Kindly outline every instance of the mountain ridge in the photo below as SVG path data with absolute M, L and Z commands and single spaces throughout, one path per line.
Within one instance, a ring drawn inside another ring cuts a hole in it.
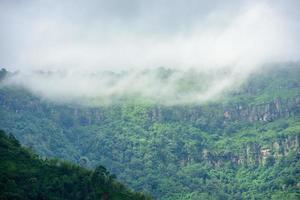
M 254 75 L 238 89 L 233 90 L 228 97 L 219 99 L 214 102 L 198 105 L 177 105 L 167 106 L 144 102 L 128 102 L 100 107 L 88 107 L 73 105 L 52 103 L 35 96 L 22 89 L 5 87 L 0 89 L 0 126 L 13 133 L 22 143 L 35 149 L 43 156 L 50 157 L 58 157 L 77 163 L 84 159 L 89 167 L 95 167 L 99 163 L 105 165 L 124 182 L 138 191 L 146 191 L 151 193 L 155 198 L 162 199 L 265 199 L 288 197 L 295 200 L 299 195 L 298 183 L 299 151 L 299 138 L 300 128 L 299 117 L 300 71 L 298 67 L 282 67 L 263 73 Z M 273 177 L 274 181 L 268 182 L 267 176 Z M 255 182 L 257 177 L 260 177 L 260 183 Z M 280 174 L 286 172 L 284 176 L 275 174 Z M 294 163 L 290 167 L 287 163 Z M 246 178 L 239 175 L 246 174 Z M 247 187 L 241 183 L 246 182 Z

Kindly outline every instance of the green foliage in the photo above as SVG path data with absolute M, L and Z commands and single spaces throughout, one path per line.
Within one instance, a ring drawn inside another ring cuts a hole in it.
M 299 199 L 299 156 L 296 145 L 299 140 L 300 127 L 299 114 L 299 82 L 300 72 L 298 68 L 287 67 L 257 76 L 253 76 L 238 90 L 231 93 L 221 101 L 202 105 L 179 105 L 169 106 L 157 105 L 144 101 L 126 101 L 104 107 L 82 107 L 74 105 L 53 104 L 42 100 L 19 88 L 0 88 L 0 126 L 8 132 L 12 132 L 23 144 L 35 150 L 43 157 L 52 157 L 65 159 L 75 163 L 80 163 L 85 160 L 84 165 L 95 170 L 86 172 L 88 176 L 80 176 L 94 185 L 102 185 L 101 189 L 95 191 L 94 196 L 102 194 L 112 187 L 107 183 L 114 182 L 114 188 L 123 188 L 105 168 L 96 167 L 100 164 L 105 166 L 123 182 L 138 191 L 145 191 L 151 193 L 155 198 L 168 200 L 209 199 Z M 68 180 L 69 174 L 64 176 L 58 176 L 49 183 L 51 175 L 43 181 L 59 190 L 61 182 L 67 190 L 73 191 Z M 255 113 L 261 111 L 263 116 L 269 107 L 268 103 L 281 100 L 280 111 L 275 108 L 270 108 L 271 115 L 276 116 L 267 120 Z M 178 84 L 178 90 L 192 90 L 196 77 L 191 73 L 187 76 L 193 78 L 188 82 L 183 81 Z M 55 166 L 59 163 L 66 173 L 74 168 L 53 160 L 48 160 L 49 165 Z M 172 72 L 161 68 L 160 73 L 162 79 L 167 78 Z M 12 170 L 19 168 L 11 162 L 7 162 L 4 166 Z M 10 182 L 8 187 L 17 190 L 16 182 Z M 256 120 L 250 120 L 246 113 L 255 115 Z M 231 115 L 227 119 L 224 112 L 229 110 Z M 270 155 L 262 156 L 262 150 L 266 150 Z M 88 186 L 75 186 L 82 189 Z M 18 192 L 10 191 L 11 195 Z
M 7 136 L 4 132 L 0 130 L 0 199 L 75 199 L 125 199 L 131 200 L 134 199 L 151 199 L 140 193 L 132 192 L 115 180 L 115 176 L 110 174 L 103 166 L 99 166 L 93 171 L 88 170 L 69 163 L 56 160 L 40 160 L 37 155 L 20 146 L 19 142 L 11 135 Z

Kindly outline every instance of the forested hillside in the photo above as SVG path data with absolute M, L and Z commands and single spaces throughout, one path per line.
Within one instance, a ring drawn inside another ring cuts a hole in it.
M 0 199 L 38 199 L 36 200 L 45 199 L 81 199 L 113 199 L 117 200 L 122 199 L 126 199 L 130 200 L 135 199 L 151 199 L 141 194 L 132 192 L 123 185 L 116 181 L 115 176 L 110 174 L 103 166 L 97 166 L 93 171 L 62 161 L 55 159 L 50 159 L 42 160 L 35 154 L 31 150 L 21 147 L 18 141 L 12 135 L 8 135 L 0 129 Z
M 0 90 L 0 127 L 6 131 L 13 134 L 23 144 L 35 150 L 41 156 L 65 159 L 74 163 L 78 163 L 88 168 L 93 168 L 99 165 L 105 166 L 123 182 L 138 191 L 148 192 L 158 199 L 300 199 L 300 191 L 300 69 L 298 65 L 271 68 L 263 72 L 253 74 L 239 87 L 227 92 L 224 96 L 207 103 L 178 105 L 167 105 L 144 101 L 126 101 L 104 106 L 91 106 L 52 102 L 34 95 L 22 88 L 3 85 Z M 2 74 L 8 74 L 3 69 Z M 82 173 L 92 173 L 83 170 Z

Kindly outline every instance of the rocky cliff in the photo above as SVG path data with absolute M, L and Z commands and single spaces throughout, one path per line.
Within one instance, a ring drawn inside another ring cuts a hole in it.
M 245 143 L 242 151 L 238 152 L 233 151 L 217 153 L 212 150 L 204 149 L 202 152 L 202 157 L 204 161 L 216 167 L 221 166 L 228 163 L 234 166 L 240 165 L 247 166 L 253 166 L 269 164 L 273 164 L 281 158 L 281 157 L 286 156 L 291 152 L 298 154 L 300 154 L 300 133 L 292 136 L 280 137 L 276 138 L 268 142 L 268 144 L 262 145 L 255 143 Z
M 228 105 L 216 104 L 201 106 L 149 106 L 141 113 L 137 113 L 135 114 L 147 115 L 147 119 L 150 123 L 157 122 L 180 121 L 187 121 L 197 123 L 204 123 L 212 118 L 218 118 L 219 121 L 226 123 L 226 121 L 239 121 L 243 120 L 251 122 L 261 121 L 268 122 L 284 117 L 290 117 L 300 112 L 300 96 L 288 99 L 282 99 L 278 98 L 266 103 L 255 105 L 249 105 L 242 103 L 232 104 Z M 59 120 L 66 118 L 72 123 L 79 123 L 82 125 L 88 125 L 101 123 L 108 118 L 111 113 L 109 113 L 109 109 L 119 109 L 119 118 L 126 118 L 126 114 L 122 110 L 122 106 L 117 106 L 98 108 L 89 108 L 77 106 L 73 106 L 55 105 L 51 103 L 46 103 L 36 97 L 31 96 L 31 95 L 24 100 L 22 96 L 12 96 L 3 92 L 0 96 L 0 106 L 16 113 L 28 110 L 45 115 L 48 114 L 54 119 Z M 132 109 L 136 109 L 133 106 Z

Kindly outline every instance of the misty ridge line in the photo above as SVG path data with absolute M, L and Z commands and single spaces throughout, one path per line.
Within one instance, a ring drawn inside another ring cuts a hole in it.
M 22 87 L 36 95 L 47 100 L 59 103 L 75 103 L 88 106 L 99 105 L 106 105 L 127 100 L 148 101 L 164 105 L 204 103 L 221 99 L 230 91 L 240 87 L 251 74 L 263 71 L 268 63 L 298 62 L 300 58 L 300 31 L 299 14 L 296 0 L 284 1 L 259 0 L 243 1 L 191 1 L 173 0 L 168 2 L 154 1 L 97 1 L 91 0 L 85 1 L 29 1 L 22 3 L 11 1 L 0 2 L 0 22 L 3 28 L 0 34 L 0 58 L 2 66 L 12 66 L 13 71 L 20 71 L 8 76 L 3 85 Z M 158 68 L 154 66 L 166 66 L 169 68 Z
M 66 71 L 31 71 L 10 73 L 4 80 L 2 85 L 7 86 L 21 87 L 29 91 L 35 95 L 49 101 L 57 103 L 69 103 L 78 104 L 86 106 L 100 106 L 129 101 L 137 102 L 142 101 L 165 105 L 196 104 L 201 104 L 212 101 L 216 101 L 224 97 L 226 93 L 238 88 L 246 81 L 248 76 L 255 71 L 246 71 L 231 67 L 220 69 L 201 70 L 197 69 L 179 70 L 160 67 L 155 69 L 132 70 L 116 72 L 104 71 L 93 72 L 65 70 Z

